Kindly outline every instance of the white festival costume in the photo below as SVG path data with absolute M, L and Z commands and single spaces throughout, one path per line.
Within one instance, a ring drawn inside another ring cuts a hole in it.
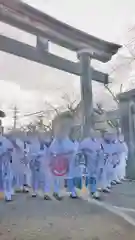
M 29 148 L 30 167 L 31 173 L 31 184 L 33 192 L 33 194 L 35 194 L 36 195 L 39 188 L 40 178 L 40 163 L 39 159 L 40 145 L 38 138 L 34 137 L 32 137 L 28 140 L 30 141 Z
M 111 187 L 111 183 L 114 179 L 113 180 L 114 175 L 115 167 L 118 163 L 118 148 L 116 144 L 114 144 L 111 140 L 109 141 L 103 141 L 102 144 L 103 149 L 104 153 L 104 168 L 102 180 L 102 185 L 103 189 L 106 189 L 107 187 Z
M 99 170 L 103 164 L 102 161 L 103 163 L 103 155 L 101 147 L 100 141 L 97 141 L 96 139 L 86 138 L 88 139 L 84 139 L 81 143 L 79 149 L 80 150 L 86 154 L 87 156 L 88 161 L 87 164 L 89 176 L 94 177 L 96 177 L 97 178 Z
M 125 178 L 126 172 L 126 164 L 128 153 L 128 148 L 125 142 L 117 141 L 118 150 L 119 162 L 119 163 L 116 168 L 116 181 L 117 179 L 119 180 L 123 180 Z
M 30 139 L 29 152 L 30 161 L 31 177 L 31 183 L 33 191 L 33 195 L 34 193 L 36 195 L 38 190 L 43 187 L 43 191 L 46 192 L 47 185 L 49 182 L 49 164 L 47 154 L 47 147 L 42 143 L 35 137 L 34 137 Z
M 63 181 L 65 178 L 72 179 L 78 175 L 78 166 L 75 165 L 76 146 L 75 145 L 68 137 L 64 139 L 54 139 L 49 148 L 49 163 L 51 175 L 52 175 L 54 192 L 56 192 L 58 195 L 60 190 L 60 184 L 61 186 L 64 182 Z
M 63 177 L 68 176 L 66 177 L 70 178 L 74 177 L 75 173 L 75 157 L 76 151 L 74 143 L 68 138 L 66 138 L 61 140 L 57 139 L 54 139 L 50 146 L 49 150 L 50 168 L 51 171 L 53 176 L 59 177 Z
M 41 179 L 39 179 L 42 186 L 41 187 L 44 193 L 44 194 L 48 194 L 50 191 L 50 186 L 51 178 L 49 170 L 49 165 L 48 154 L 48 150 L 46 146 L 43 142 L 40 142 L 40 149 L 38 157 L 38 160 L 40 164 L 39 175 L 40 175 L 39 178 Z
M 13 176 L 12 159 L 13 146 L 12 144 L 6 137 L 2 136 L 0 136 L 0 140 L 1 144 L 0 149 L 0 158 L 2 169 L 2 173 L 3 189 L 6 201 L 7 200 L 11 200 L 13 191 L 12 187 L 13 181 Z
M 88 181 L 87 185 L 89 186 L 90 193 L 91 193 L 93 197 L 98 198 L 99 198 L 99 196 L 97 190 L 97 186 L 98 188 L 101 172 L 101 168 L 103 159 L 103 155 L 101 147 L 100 141 L 95 139 L 96 138 L 87 138 L 83 140 L 80 145 L 80 151 L 82 151 L 82 154 L 85 156 L 87 168 L 88 170 Z
M 24 154 L 22 159 L 21 160 L 22 164 L 23 162 L 24 168 L 24 184 L 27 186 L 31 186 L 31 176 L 30 165 L 29 150 L 29 144 L 25 142 L 24 143 Z
M 15 189 L 18 190 L 23 190 L 24 180 L 24 174 L 27 167 L 23 160 L 24 158 L 24 145 L 23 141 L 19 140 L 21 139 L 15 138 L 17 139 L 12 140 L 12 143 L 14 147 L 13 150 L 13 166 L 15 181 Z

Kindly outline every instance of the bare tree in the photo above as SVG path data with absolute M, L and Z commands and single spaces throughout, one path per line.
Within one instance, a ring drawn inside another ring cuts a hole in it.
M 128 73 L 130 74 L 130 71 L 132 71 L 133 65 L 135 62 L 135 25 L 134 25 L 130 28 L 129 28 L 126 34 L 126 37 L 125 44 L 123 44 L 122 51 L 119 51 L 117 55 L 117 57 L 114 64 L 111 67 L 109 74 L 110 78 L 115 78 L 115 77 L 119 72 L 120 76 L 120 79 L 121 77 L 123 81 L 123 73 L 127 72 Z M 118 100 L 115 97 L 115 92 L 114 94 L 110 87 L 110 83 L 108 88 L 108 84 L 106 87 L 106 88 L 110 93 L 112 96 L 115 102 L 117 103 Z M 119 91 L 120 93 L 123 92 L 123 84 L 121 84 L 120 91 Z M 126 82 L 128 81 L 130 86 L 132 82 L 130 78 L 128 78 Z M 122 73 L 122 78 L 121 76 Z
M 50 109 L 50 110 L 54 111 L 55 114 L 59 115 L 60 113 L 60 107 L 56 107 L 50 103 L 46 101 L 45 103 L 45 107 L 49 107 Z
M 65 104 L 65 109 L 72 113 L 74 113 L 76 110 L 76 108 L 78 104 L 77 105 L 77 100 L 71 100 L 70 96 L 68 94 L 64 94 L 62 98 L 64 100 Z
M 104 114 L 104 110 L 102 104 L 100 103 L 96 103 L 96 108 L 94 108 L 94 112 L 98 114 L 99 115 L 100 115 Z
M 120 59 L 125 59 L 124 65 L 126 61 L 127 66 L 126 64 L 125 68 L 129 68 L 129 64 L 130 66 L 135 60 L 135 26 L 134 26 L 128 30 L 127 34 L 128 36 L 127 43 L 123 45 L 123 50 L 124 48 L 128 51 L 129 55 L 128 57 L 123 55 L 121 55 L 118 53 L 118 58 L 119 56 L 122 58 Z M 110 86 L 110 84 L 106 84 L 108 85 L 105 85 L 106 90 L 109 92 L 113 99 L 116 103 L 117 104 L 119 103 L 119 99 L 118 101 L 116 94 L 113 91 Z M 117 74 L 117 72 L 123 65 L 123 60 L 122 63 L 118 64 L 118 66 L 113 66 L 111 71 L 110 72 L 110 77 L 116 72 Z M 123 84 L 120 84 L 119 91 L 118 93 L 122 93 L 123 91 Z M 129 80 L 130 82 L 130 79 Z

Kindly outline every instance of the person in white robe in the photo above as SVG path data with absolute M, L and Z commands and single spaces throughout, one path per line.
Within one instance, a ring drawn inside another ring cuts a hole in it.
M 123 135 L 120 139 L 120 143 L 122 144 L 123 148 L 123 149 L 120 160 L 120 178 L 121 180 L 125 180 L 126 176 L 126 170 L 128 158 L 128 146 L 126 142 L 125 140 L 124 142 L 124 137 Z
M 41 176 L 39 176 L 41 184 L 41 189 L 43 192 L 44 196 L 44 200 L 51 200 L 51 195 L 50 197 L 51 189 L 52 181 L 49 165 L 48 150 L 48 146 L 47 148 L 46 143 L 44 137 L 42 133 L 39 133 L 38 137 L 40 145 L 39 158 L 40 166 L 39 175 Z
M 101 145 L 104 153 L 104 165 L 102 177 L 102 188 L 103 192 L 109 193 L 111 188 L 112 176 L 114 171 L 114 167 L 116 163 L 117 155 L 117 151 L 115 145 L 114 147 L 112 136 L 114 135 L 110 132 L 106 132 L 104 135 L 104 137 Z
M 120 179 L 118 177 L 118 172 L 120 161 L 121 150 L 122 150 L 119 142 L 117 138 L 117 134 L 113 135 L 112 136 L 112 141 L 113 157 L 113 167 L 111 177 L 111 185 L 115 185 L 121 183 Z
M 61 186 L 63 186 L 65 177 L 67 179 L 67 183 L 70 194 L 70 197 L 75 198 L 77 198 L 77 194 L 76 194 L 74 182 L 73 180 L 77 173 L 76 170 L 75 162 L 76 148 L 75 144 L 70 140 L 68 136 L 70 132 L 70 130 L 72 126 L 72 116 L 68 113 L 66 113 L 56 117 L 53 122 L 54 138 L 49 148 L 50 169 L 51 173 L 52 173 L 53 183 L 53 191 L 54 191 L 53 195 L 57 200 L 61 200 L 62 199 L 61 192 Z
M 13 146 L 9 139 L 1 135 L 0 138 L 0 158 L 2 170 L 2 179 L 4 195 L 6 201 L 10 201 L 12 200 L 13 190 L 13 177 L 12 160 Z
M 61 186 L 62 186 L 65 178 L 67 179 L 67 183 L 69 191 L 71 195 L 71 197 L 75 198 L 77 197 L 73 180 L 76 175 L 75 168 L 76 170 L 75 162 L 74 164 L 75 152 L 75 147 L 73 142 L 67 137 L 62 139 L 55 138 L 52 143 L 49 149 L 50 165 L 52 174 L 53 182 L 53 188 L 54 192 L 53 195 L 57 200 L 61 200 L 62 199 L 60 195 L 61 195 Z
M 97 144 L 98 145 L 100 149 L 97 151 L 98 155 L 98 159 L 99 163 L 98 161 L 97 176 L 97 186 L 99 191 L 103 190 L 102 189 L 102 177 L 104 169 L 104 154 L 102 146 L 101 147 L 102 141 L 101 132 L 99 131 L 95 131 L 95 137 Z
M 27 161 L 29 160 L 26 160 L 24 152 L 24 142 L 19 139 L 20 138 L 14 138 L 14 136 L 11 140 L 14 147 L 13 150 L 13 166 L 15 181 L 15 187 L 14 185 L 15 191 L 16 193 L 25 192 L 24 181 L 25 168 L 27 167 Z
M 37 133 L 30 133 L 28 134 L 29 148 L 29 159 L 30 163 L 31 177 L 32 196 L 32 197 L 36 197 L 37 196 L 40 185 L 40 170 L 41 166 L 40 161 L 40 143 L 37 135 L 35 134 Z
M 120 137 L 119 135 L 116 143 L 117 143 L 118 150 L 119 164 L 117 164 L 116 169 L 115 180 L 118 184 L 119 183 L 123 180 L 124 180 L 126 173 L 126 163 L 128 155 L 128 148 L 125 142 L 124 141 L 124 137 L 121 133 Z
M 27 192 L 25 193 L 29 192 L 29 189 L 31 185 L 31 175 L 30 166 L 29 151 L 29 145 L 27 141 L 24 141 L 24 154 L 22 160 L 23 165 L 24 163 L 24 192 Z
M 79 150 L 83 153 L 86 159 L 88 171 L 89 179 L 90 192 L 93 198 L 98 199 L 100 198 L 99 193 L 97 190 L 97 184 L 98 180 L 99 170 L 101 168 L 100 161 L 101 153 L 102 151 L 100 141 L 97 141 L 96 137 L 95 139 L 95 132 L 92 130 L 91 129 L 90 136 L 90 137 L 83 140 L 80 144 Z

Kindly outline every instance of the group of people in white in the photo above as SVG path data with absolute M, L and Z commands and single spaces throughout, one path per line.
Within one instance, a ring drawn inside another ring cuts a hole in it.
M 61 193 L 64 187 L 65 187 L 71 198 L 78 198 L 77 188 L 82 188 L 84 183 L 88 189 L 91 196 L 96 199 L 100 198 L 100 192 L 104 192 L 109 193 L 111 190 L 113 185 L 119 184 L 125 179 L 125 172 L 128 153 L 128 148 L 124 140 L 123 135 L 109 132 L 105 132 L 102 137 L 99 131 L 90 130 L 89 137 L 79 141 L 70 139 L 69 134 L 70 130 L 69 117 L 67 122 L 67 117 L 56 118 L 54 122 L 54 136 L 49 145 L 45 140 L 41 133 L 35 134 L 30 132 L 23 140 L 11 135 L 5 136 L 1 134 L 0 139 L 0 176 L 1 190 L 4 194 L 5 200 L 9 201 L 13 200 L 13 196 L 19 192 L 30 192 L 32 197 L 37 197 L 39 189 L 43 191 L 44 200 L 50 200 L 54 198 L 58 200 L 62 200 L 62 195 Z

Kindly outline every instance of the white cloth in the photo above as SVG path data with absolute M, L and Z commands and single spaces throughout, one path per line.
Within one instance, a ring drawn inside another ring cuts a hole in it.
M 86 153 L 87 161 L 88 172 L 91 177 L 97 177 L 97 176 L 99 169 L 103 164 L 103 157 L 100 141 L 99 141 L 95 139 L 87 138 L 85 139 L 80 143 L 79 150 L 83 152 L 85 155 Z
M 0 160 L 1 164 L 2 176 L 3 188 L 5 197 L 7 200 L 11 200 L 12 192 L 13 192 L 12 188 L 13 178 L 13 170 L 12 165 L 13 167 L 12 160 L 12 154 L 13 146 L 10 140 L 3 136 L 0 136 Z
M 77 174 L 76 170 L 75 161 L 76 149 L 76 145 L 68 138 L 66 138 L 61 140 L 57 139 L 54 139 L 49 148 L 49 157 L 50 161 L 53 161 L 53 157 L 55 162 L 55 157 L 60 156 L 61 156 L 67 160 L 69 165 L 69 169 L 68 172 L 65 172 L 66 169 L 63 168 L 63 169 L 64 170 L 60 169 L 66 173 L 62 176 L 65 177 L 72 178 Z M 50 163 L 51 165 L 51 162 Z M 53 162 L 52 163 L 53 165 Z
M 116 170 L 116 174 L 118 179 L 124 179 L 126 175 L 126 163 L 128 155 L 128 148 L 125 142 L 120 142 L 118 143 L 119 149 L 119 163 Z
M 102 145 L 104 154 L 104 166 L 102 178 L 102 188 L 104 189 L 109 186 L 110 186 L 114 173 L 114 165 L 116 164 L 117 158 L 117 150 L 115 145 L 110 141 L 111 142 L 106 141 L 102 141 Z

